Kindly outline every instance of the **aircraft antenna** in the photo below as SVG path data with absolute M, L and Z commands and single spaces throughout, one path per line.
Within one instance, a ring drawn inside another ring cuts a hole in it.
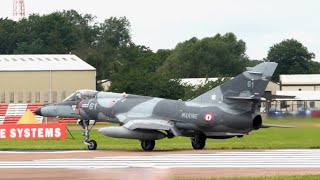
M 13 18 L 17 20 L 19 20 L 25 17 L 25 5 L 24 0 L 14 0 L 13 3 Z

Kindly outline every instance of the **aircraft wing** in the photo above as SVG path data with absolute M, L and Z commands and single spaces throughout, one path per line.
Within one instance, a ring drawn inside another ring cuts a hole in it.
M 268 128 L 272 127 L 283 128 L 295 128 L 295 126 L 282 125 L 276 124 L 262 124 L 261 128 Z
M 129 121 L 125 124 L 123 126 L 128 129 L 130 130 L 139 129 L 158 130 L 170 130 L 174 125 L 172 121 L 158 119 L 154 119 L 150 118 L 149 120 L 145 119 L 134 119 Z
M 173 134 L 177 136 L 181 135 L 181 134 L 177 128 L 175 127 L 174 122 L 173 120 L 168 120 L 152 117 L 128 117 L 125 119 L 122 118 L 125 118 L 122 116 L 117 117 L 124 120 L 121 120 L 126 123 L 122 126 L 130 130 L 140 129 L 149 130 L 167 130 L 165 131 L 171 130 Z
M 248 134 L 246 133 L 240 133 L 226 132 L 205 132 L 205 135 L 208 136 L 212 137 L 219 136 L 243 136 Z

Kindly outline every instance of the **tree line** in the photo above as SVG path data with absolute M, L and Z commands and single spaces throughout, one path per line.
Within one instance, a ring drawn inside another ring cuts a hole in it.
M 261 60 L 252 60 L 246 54 L 246 45 L 244 41 L 237 38 L 235 34 L 231 32 L 223 35 L 219 34 L 200 39 L 194 37 L 178 44 L 172 49 L 160 49 L 155 52 L 146 46 L 133 43 L 131 36 L 131 26 L 129 20 L 125 17 L 111 17 L 106 19 L 101 23 L 96 22 L 96 17 L 90 14 L 80 14 L 74 10 L 70 10 L 43 15 L 33 14 L 19 21 L 15 21 L 5 18 L 0 18 L 0 54 L 62 54 L 71 53 L 76 55 L 97 69 L 97 80 L 107 79 L 112 82 L 110 91 L 131 93 L 145 95 L 177 99 L 190 99 L 223 82 L 222 77 L 232 77 L 242 72 L 246 67 L 255 65 L 263 61 L 273 61 L 279 64 L 274 76 L 274 81 L 278 81 L 280 74 L 297 74 L 319 73 L 320 69 L 320 63 L 313 61 L 315 54 L 311 52 L 301 43 L 294 39 L 287 39 L 270 47 L 267 57 Z M 209 78 L 211 77 L 220 77 L 219 81 L 210 83 L 198 89 L 189 85 L 181 85 L 179 78 Z M 101 86 L 97 86 L 99 91 Z

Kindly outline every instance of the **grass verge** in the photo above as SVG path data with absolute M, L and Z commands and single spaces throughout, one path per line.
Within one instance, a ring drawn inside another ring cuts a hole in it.
M 274 120 L 266 120 L 265 123 L 274 123 L 298 126 L 295 128 L 274 128 L 260 129 L 256 131 L 252 131 L 250 135 L 241 138 L 221 139 L 208 139 L 205 149 L 275 149 L 298 148 L 320 148 L 320 119 L 278 119 Z M 42 150 L 83 150 L 88 148 L 82 143 L 83 138 L 82 133 L 84 131 L 75 129 L 70 131 L 75 138 L 73 140 L 67 132 L 67 140 L 0 140 L 0 150 L 35 150 L 33 149 Z M 141 150 L 140 143 L 138 140 L 134 140 L 111 138 L 102 135 L 97 132 L 97 130 L 92 130 L 90 136 L 91 139 L 95 139 L 98 143 L 98 150 Z M 181 150 L 192 149 L 190 138 L 184 137 L 177 137 L 170 139 L 164 139 L 157 141 L 155 150 Z M 74 129 L 74 125 L 68 126 L 70 129 Z

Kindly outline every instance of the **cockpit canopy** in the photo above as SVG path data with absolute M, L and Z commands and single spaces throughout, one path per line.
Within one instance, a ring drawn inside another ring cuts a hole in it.
M 76 91 L 69 96 L 61 102 L 70 101 L 77 101 L 86 99 L 90 99 L 95 98 L 95 97 L 98 92 L 98 91 L 93 90 L 89 90 L 83 89 L 84 90 L 80 90 Z

